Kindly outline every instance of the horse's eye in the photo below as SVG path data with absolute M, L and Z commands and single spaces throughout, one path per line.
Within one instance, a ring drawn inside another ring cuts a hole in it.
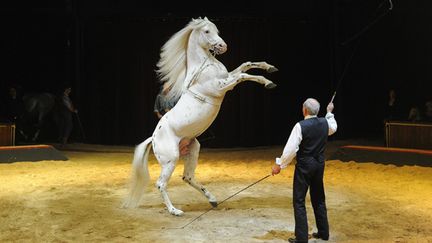
M 208 30 L 205 31 L 206 35 L 207 34 L 211 32 Z

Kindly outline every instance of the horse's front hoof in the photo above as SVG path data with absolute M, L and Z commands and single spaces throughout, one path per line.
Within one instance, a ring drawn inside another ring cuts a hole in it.
M 265 88 L 270 89 L 272 89 L 276 87 L 277 85 L 273 83 L 268 83 L 270 84 L 266 84 L 265 87 Z
M 211 207 L 216 208 L 218 206 L 218 202 L 216 201 L 209 201 L 209 203 L 213 206 Z
M 268 74 L 269 73 L 272 73 L 277 71 L 279 70 L 275 67 L 273 66 L 267 69 Z

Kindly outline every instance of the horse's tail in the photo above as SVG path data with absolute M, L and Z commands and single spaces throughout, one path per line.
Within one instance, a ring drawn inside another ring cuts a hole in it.
M 134 158 L 132 164 L 132 171 L 129 194 L 126 199 L 122 206 L 124 208 L 129 208 L 129 207 L 133 208 L 137 207 L 149 181 L 148 160 L 148 156 L 150 151 L 150 147 L 152 140 L 152 136 L 140 144 L 135 148 Z

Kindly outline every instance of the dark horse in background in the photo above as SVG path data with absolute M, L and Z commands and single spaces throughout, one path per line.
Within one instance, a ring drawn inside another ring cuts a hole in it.
M 22 97 L 23 105 L 22 109 L 22 113 L 17 122 L 17 129 L 18 133 L 22 136 L 25 142 L 35 142 L 39 139 L 41 132 L 45 126 L 47 122 L 54 122 L 55 116 L 54 114 L 56 109 L 56 95 L 46 92 L 44 93 L 30 93 L 26 94 Z

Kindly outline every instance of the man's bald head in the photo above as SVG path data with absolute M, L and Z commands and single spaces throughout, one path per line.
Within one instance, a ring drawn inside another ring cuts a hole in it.
M 309 98 L 303 103 L 303 107 L 306 111 L 308 116 L 309 115 L 317 115 L 319 111 L 320 107 L 320 106 L 319 102 L 315 99 L 313 98 Z

